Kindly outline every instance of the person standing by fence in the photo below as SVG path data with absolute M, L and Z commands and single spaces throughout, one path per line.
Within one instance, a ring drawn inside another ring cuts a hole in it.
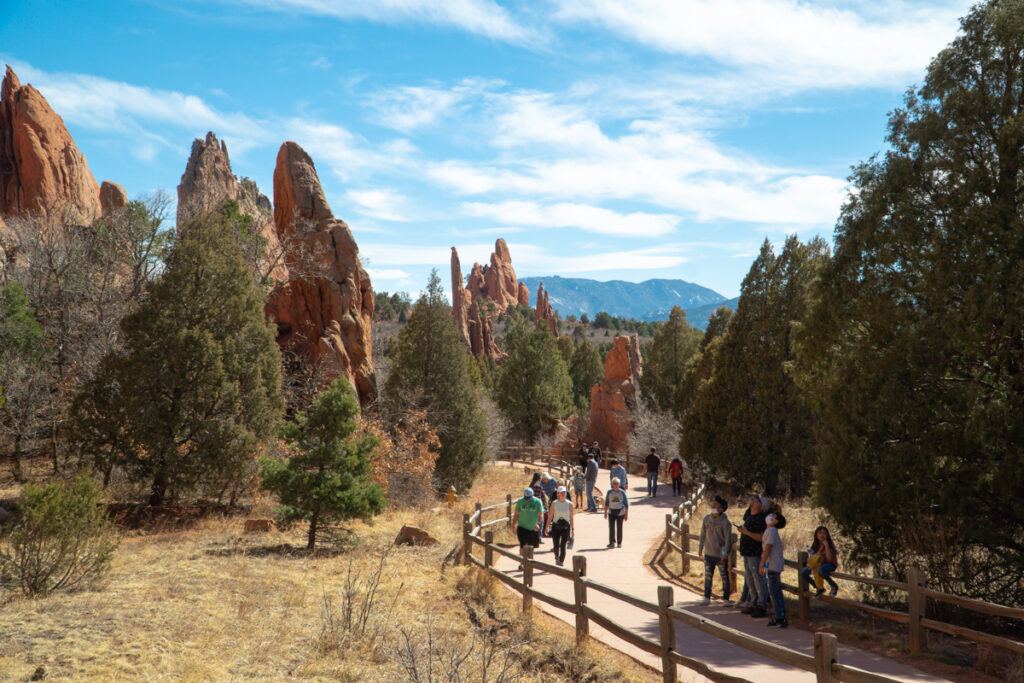
M 572 504 L 566 498 L 567 492 L 565 486 L 558 486 L 556 493 L 556 499 L 550 504 L 547 520 L 548 535 L 552 538 L 556 565 L 560 566 L 564 564 L 568 540 L 574 535 L 574 512 Z
M 766 514 L 765 507 L 767 501 L 755 495 L 743 515 L 744 523 L 737 528 L 740 534 L 740 553 L 743 558 L 745 586 L 749 587 L 748 595 L 749 603 L 742 611 L 756 618 L 766 617 L 767 609 L 770 600 L 766 577 L 760 574 L 759 567 L 762 550 L 762 535 L 767 527 L 765 521 Z
M 594 488 L 598 479 L 599 467 L 595 454 L 591 452 L 590 457 L 587 463 L 586 472 L 586 490 L 587 496 L 588 512 L 597 512 L 597 504 L 594 495 Z
M 651 447 L 649 455 L 645 458 L 647 483 L 648 489 L 649 496 L 656 496 L 661 459 L 658 455 L 655 448 Z
M 671 478 L 673 490 L 673 495 L 677 497 L 682 495 L 683 481 L 682 483 L 683 469 L 683 464 L 679 456 L 675 456 L 671 462 L 669 468 L 669 474 Z
M 780 516 L 773 512 L 767 515 L 766 522 L 767 527 L 762 538 L 763 549 L 759 567 L 759 572 L 762 576 L 766 576 L 773 609 L 773 618 L 768 622 L 769 627 L 787 628 L 788 624 L 782 587 L 781 574 L 784 568 L 783 543 L 779 534 L 777 526 L 780 521 Z
M 545 511 L 543 503 L 534 493 L 533 488 L 526 488 L 522 497 L 516 501 L 513 516 L 513 525 L 515 526 L 520 547 L 528 545 L 536 549 L 540 544 L 540 537 L 541 521 Z
M 620 480 L 612 479 L 611 488 L 605 496 L 604 507 L 604 515 L 609 524 L 609 541 L 608 548 L 621 547 L 623 534 L 623 523 L 628 520 L 628 500 L 626 492 L 620 488 Z
M 616 458 L 610 461 L 611 467 L 609 471 L 610 477 L 609 484 L 611 479 L 618 478 L 620 481 L 620 485 L 623 490 L 628 490 L 628 474 L 626 470 Z
M 728 504 L 721 496 L 715 496 L 710 503 L 711 512 L 704 517 L 700 531 L 698 553 L 703 556 L 705 566 L 704 589 L 704 598 L 701 604 L 706 605 L 710 603 L 714 574 L 717 566 L 721 575 L 723 600 L 726 605 L 732 604 L 729 598 L 731 591 L 728 563 L 732 547 L 732 526 L 725 514 Z

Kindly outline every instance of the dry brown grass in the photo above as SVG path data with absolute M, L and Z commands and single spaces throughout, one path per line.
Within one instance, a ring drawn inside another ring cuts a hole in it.
M 187 531 L 128 535 L 117 552 L 106 584 L 99 590 L 55 595 L 43 600 L 10 598 L 0 606 L 0 680 L 28 680 L 40 665 L 46 670 L 46 680 L 220 681 L 246 679 L 273 680 L 295 677 L 311 680 L 407 681 L 395 652 L 400 628 L 416 634 L 442 623 L 449 642 L 470 640 L 479 629 L 472 622 L 466 605 L 492 603 L 491 611 L 505 612 L 513 622 L 516 602 L 508 591 L 479 578 L 475 569 L 441 566 L 445 555 L 460 542 L 462 507 L 390 511 L 368 524 L 357 523 L 346 543 L 310 556 L 303 551 L 304 529 L 242 536 L 243 518 L 207 519 Z M 351 566 L 354 577 L 365 582 L 403 523 L 419 525 L 441 541 L 432 548 L 394 547 L 381 574 L 378 598 L 365 637 L 351 637 L 326 628 L 325 605 L 340 609 Z M 525 657 L 547 657 L 549 650 L 572 651 L 572 630 L 568 625 L 551 623 L 538 613 Z M 600 681 L 653 681 L 651 672 L 623 656 L 609 656 L 602 646 Z M 469 499 L 499 500 L 510 482 L 520 482 L 522 471 L 488 467 Z M 527 672 L 521 680 L 563 680 L 549 669 Z M 270 501 L 255 501 L 253 516 L 268 514 Z

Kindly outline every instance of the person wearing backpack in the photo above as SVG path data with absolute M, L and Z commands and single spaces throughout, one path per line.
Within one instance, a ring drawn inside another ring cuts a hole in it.
M 605 494 L 604 509 L 604 515 L 609 524 L 609 541 L 608 548 L 621 547 L 622 543 L 623 529 L 624 522 L 628 520 L 628 500 L 626 492 L 622 490 L 618 479 L 611 479 L 611 489 Z
M 669 474 L 672 481 L 673 495 L 678 497 L 678 496 L 682 495 L 683 484 L 682 479 L 684 468 L 680 457 L 676 456 L 671 462 L 669 468 Z
M 732 547 L 732 526 L 725 514 L 728 504 L 722 496 L 715 496 L 710 503 L 711 512 L 704 517 L 700 530 L 698 552 L 704 559 L 705 569 L 703 605 L 710 605 L 711 593 L 716 566 L 721 574 L 723 602 L 727 605 L 732 605 L 729 596 L 731 592 L 728 562 Z
M 528 545 L 536 549 L 540 544 L 540 535 L 541 523 L 545 510 L 543 503 L 535 494 L 533 489 L 528 487 L 524 491 L 523 497 L 517 500 L 514 508 L 513 519 L 513 526 L 515 526 L 520 547 Z
M 548 535 L 552 538 L 556 565 L 560 566 L 564 564 L 567 543 L 574 534 L 574 511 L 572 503 L 566 499 L 567 491 L 564 486 L 558 486 L 556 493 L 556 497 L 549 506 L 547 518 L 547 525 Z

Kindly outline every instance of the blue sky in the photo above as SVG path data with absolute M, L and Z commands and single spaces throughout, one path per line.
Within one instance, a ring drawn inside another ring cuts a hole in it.
M 684 278 L 733 297 L 762 239 L 782 240 L 787 233 L 830 236 L 844 195 L 848 168 L 884 146 L 886 113 L 899 104 L 905 88 L 920 81 L 930 58 L 954 37 L 967 1 L 798 2 L 794 0 L 538 0 L 532 3 L 485 0 L 156 0 L 85 2 L 78 0 L 6 1 L 0 7 L 0 57 L 41 90 L 66 121 L 97 178 L 120 181 L 134 198 L 162 189 L 174 195 L 192 140 L 212 130 L 227 142 L 235 173 L 254 178 L 269 197 L 276 149 L 287 138 L 298 142 L 313 156 L 335 214 L 350 223 L 378 290 L 420 291 L 432 266 L 447 271 L 449 246 L 458 246 L 464 267 L 487 259 L 496 236 L 506 237 L 519 276 L 554 275 L 638 281 L 654 277 Z

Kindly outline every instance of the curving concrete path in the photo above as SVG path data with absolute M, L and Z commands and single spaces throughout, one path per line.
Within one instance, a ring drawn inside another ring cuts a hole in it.
M 652 575 L 644 564 L 644 553 L 664 533 L 665 516 L 679 500 L 671 497 L 671 488 L 660 487 L 657 499 L 646 496 L 646 487 L 630 490 L 630 519 L 625 523 L 623 548 L 607 549 L 608 529 L 602 514 L 577 513 L 575 547 L 567 555 L 565 566 L 571 567 L 573 553 L 587 556 L 587 570 L 590 577 L 657 604 L 657 586 L 666 584 Z M 719 671 L 753 681 L 779 683 L 815 681 L 814 674 L 781 664 L 677 622 L 677 651 L 702 661 Z M 720 603 L 700 606 L 702 596 L 676 584 L 674 588 L 677 605 L 736 629 L 808 654 L 814 654 L 812 633 L 792 627 L 780 630 L 766 627 L 767 619 L 754 619 Z M 885 657 L 840 644 L 839 662 L 908 681 L 936 683 L 948 680 L 920 671 Z M 657 616 L 590 589 L 587 604 L 634 631 L 657 640 L 659 631 Z M 639 650 L 591 622 L 591 636 L 659 670 L 660 658 Z M 572 581 L 538 571 L 534 578 L 534 588 L 569 602 L 573 601 Z M 574 615 L 535 599 L 533 605 L 568 623 L 575 625 Z M 515 562 L 496 555 L 497 567 L 511 576 L 522 577 Z M 545 562 L 554 562 L 550 540 L 546 539 L 534 556 Z M 709 679 L 679 666 L 680 681 L 702 682 Z M 796 605 L 790 601 L 788 608 L 795 613 Z

